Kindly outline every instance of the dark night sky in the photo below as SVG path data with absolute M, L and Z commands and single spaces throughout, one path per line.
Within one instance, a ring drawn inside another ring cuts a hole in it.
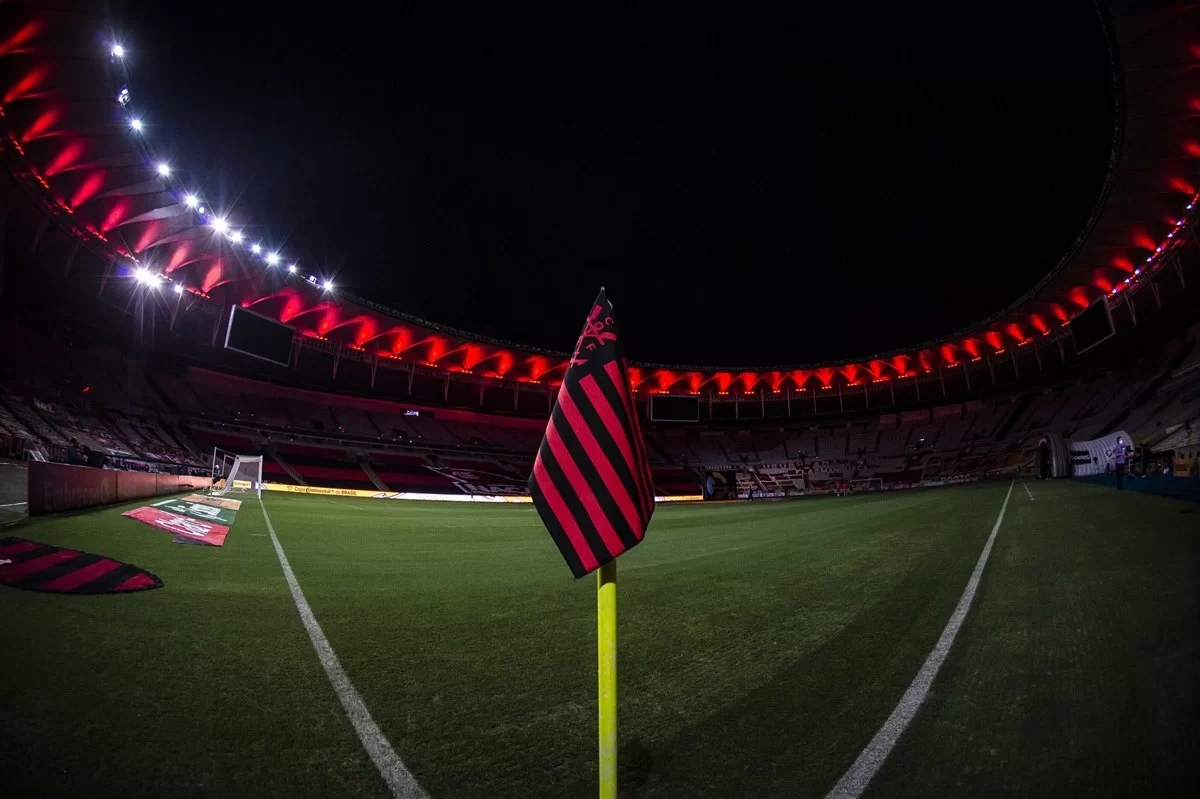
M 800 3 L 793 18 L 739 10 L 718 16 L 648 11 L 595 15 L 570 6 L 561 17 L 446 7 L 438 19 L 396 10 L 374 20 L 365 6 L 337 15 L 292 4 L 286 11 L 173 0 L 169 3 L 126 2 L 117 9 L 116 28 L 130 50 L 131 86 L 154 140 L 215 207 L 349 291 L 437 321 L 503 339 L 569 350 L 598 286 L 609 287 L 632 358 L 708 364 L 782 364 L 869 353 L 941 335 L 1001 309 L 1052 268 L 1079 231 L 1100 192 L 1112 134 L 1112 93 L 1103 34 L 1091 3 L 965 4 L 953 13 L 904 5 L 884 13 L 849 2 L 819 13 Z

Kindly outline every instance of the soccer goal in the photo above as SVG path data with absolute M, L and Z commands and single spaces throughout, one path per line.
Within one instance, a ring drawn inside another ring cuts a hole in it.
M 862 478 L 849 481 L 850 493 L 878 492 L 883 490 L 883 481 L 881 477 L 874 477 L 872 478 Z
M 223 495 L 229 493 L 252 493 L 257 497 L 261 497 L 262 477 L 262 457 L 236 454 L 214 447 L 212 466 L 212 488 L 210 493 L 214 495 Z

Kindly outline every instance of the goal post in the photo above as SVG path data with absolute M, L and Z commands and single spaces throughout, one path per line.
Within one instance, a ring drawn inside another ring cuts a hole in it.
M 854 479 L 849 481 L 850 493 L 857 493 L 876 492 L 883 491 L 883 481 L 881 477 L 866 478 Z
M 229 493 L 252 493 L 257 497 L 261 497 L 263 456 L 253 456 L 236 454 L 214 447 L 212 466 L 212 475 L 213 481 L 210 493 L 214 495 L 223 495 Z
M 235 453 L 214 447 L 212 452 L 211 465 L 211 476 L 214 489 L 225 484 L 224 482 L 231 472 L 233 464 L 237 456 Z

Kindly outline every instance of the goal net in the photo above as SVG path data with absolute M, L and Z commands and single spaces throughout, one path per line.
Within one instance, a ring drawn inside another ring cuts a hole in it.
M 263 457 L 242 455 L 215 448 L 212 463 L 212 475 L 213 481 L 211 494 L 220 495 L 231 493 L 252 493 L 257 497 L 261 497 Z
M 856 479 L 849 481 L 849 488 L 852 493 L 877 492 L 883 490 L 883 481 L 881 477 L 868 478 Z

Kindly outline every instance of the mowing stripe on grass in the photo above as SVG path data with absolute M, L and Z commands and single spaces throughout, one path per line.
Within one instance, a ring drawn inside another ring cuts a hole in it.
M 990 556 L 994 541 L 999 530 L 1015 483 L 1014 479 L 1007 492 L 998 516 L 962 595 L 944 630 L 916 676 L 888 718 L 851 766 L 828 793 L 827 799 L 858 799 L 887 758 L 900 737 L 917 713 L 946 657 L 971 606 L 982 573 Z
M 1023 482 L 1023 487 L 1029 497 L 1030 501 L 1034 501 L 1034 497 L 1028 487 L 1027 483 Z
M 365 749 L 394 796 L 403 799 L 423 799 L 427 796 L 372 718 L 363 700 L 347 676 L 307 602 L 278 539 L 265 506 L 260 498 L 260 505 L 269 534 L 297 609 L 319 659 L 336 694 Z

